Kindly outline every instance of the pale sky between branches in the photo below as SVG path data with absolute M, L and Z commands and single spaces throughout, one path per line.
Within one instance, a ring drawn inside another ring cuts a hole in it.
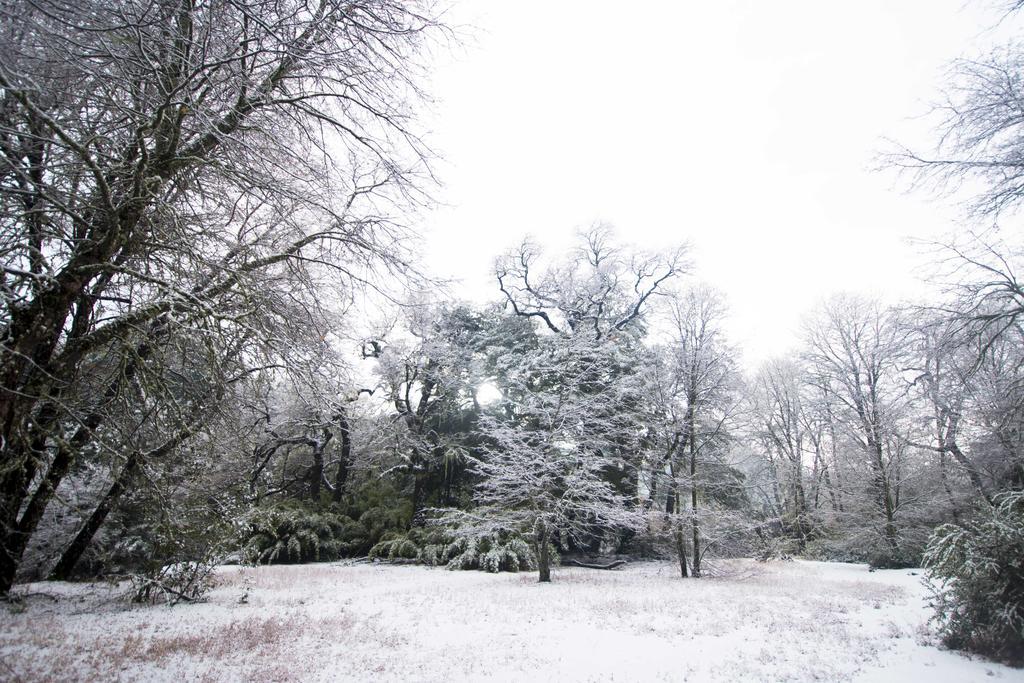
M 615 226 L 621 238 L 648 249 L 687 240 L 693 245 L 694 276 L 721 290 L 729 300 L 731 336 L 750 366 L 795 344 L 802 315 L 836 290 L 862 292 L 892 300 L 921 294 L 920 268 L 928 258 L 907 239 L 937 237 L 957 229 L 958 209 L 921 191 L 910 194 L 894 173 L 875 170 L 888 137 L 924 150 L 935 139 L 932 120 L 922 117 L 939 96 L 947 65 L 954 57 L 979 55 L 1013 32 L 991 3 L 959 0 L 873 0 L 845 3 L 818 0 L 612 3 L 577 0 L 461 1 L 446 16 L 468 39 L 454 54 L 441 56 L 427 89 L 437 100 L 429 119 L 429 142 L 445 157 L 438 165 L 443 206 L 426 214 L 428 266 L 439 276 L 458 278 L 455 295 L 480 302 L 498 297 L 490 267 L 494 257 L 530 233 L 554 253 L 566 247 L 575 231 L 602 220 Z

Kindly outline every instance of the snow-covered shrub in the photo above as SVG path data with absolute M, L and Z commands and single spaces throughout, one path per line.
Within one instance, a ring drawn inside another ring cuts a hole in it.
M 925 553 L 924 561 L 934 595 L 935 618 L 947 646 L 977 652 L 1018 665 L 1024 664 L 1024 491 L 1003 494 L 985 518 L 963 526 L 948 524 L 936 529 Z
M 179 562 L 167 565 L 146 573 L 131 575 L 130 579 L 132 586 L 132 601 L 137 602 L 147 602 L 152 603 L 162 599 L 172 605 L 181 601 L 192 602 L 202 600 L 213 586 L 218 556 L 209 555 L 197 561 Z
M 445 564 L 444 553 L 446 546 L 444 543 L 429 543 L 420 548 L 418 559 L 424 564 L 431 566 L 436 566 Z
M 363 533 L 363 528 L 351 519 L 335 511 L 315 508 L 292 502 L 286 502 L 269 507 L 252 509 L 244 518 L 241 527 L 242 550 L 246 560 L 255 563 L 297 563 L 336 559 L 343 556 L 357 544 Z
M 895 550 L 887 540 L 880 529 L 873 525 L 859 525 L 848 522 L 840 526 L 823 528 L 819 536 L 807 542 L 801 552 L 792 544 L 782 549 L 790 554 L 813 560 L 839 562 L 866 563 L 877 569 L 892 569 L 921 566 L 923 552 L 927 541 L 927 532 L 925 528 L 906 526 L 899 528 Z
M 370 549 L 369 554 L 370 559 L 389 560 L 416 560 L 423 564 L 432 565 L 444 564 L 442 558 L 443 550 L 450 539 L 443 529 L 428 529 L 416 527 L 405 533 L 389 532 L 384 535 L 381 540 Z
M 414 528 L 404 535 L 388 534 L 370 550 L 369 558 L 388 561 L 401 560 L 416 560 L 421 563 L 433 566 L 445 566 L 449 569 L 481 570 L 491 572 L 531 570 L 536 568 L 535 554 L 530 544 L 515 532 L 504 530 L 485 532 L 470 532 L 454 530 Z M 551 557 L 557 557 L 552 546 Z
M 369 555 L 370 559 L 400 560 L 398 559 L 411 560 L 419 559 L 420 550 L 414 542 L 405 537 L 398 537 L 396 538 L 389 538 L 379 542 L 371 548 Z
M 496 531 L 487 533 L 459 535 L 445 548 L 441 556 L 448 569 L 478 569 L 490 572 L 532 570 L 536 568 L 536 559 L 532 547 L 518 534 L 507 531 Z

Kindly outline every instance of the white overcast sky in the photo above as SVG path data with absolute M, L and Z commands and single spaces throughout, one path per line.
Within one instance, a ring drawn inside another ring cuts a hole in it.
M 690 241 L 696 266 L 693 276 L 725 292 L 731 313 L 730 332 L 749 365 L 795 346 L 802 315 L 833 291 L 858 291 L 894 299 L 919 293 L 915 270 L 924 260 L 906 238 L 937 236 L 954 230 L 956 211 L 951 204 L 904 192 L 894 175 L 871 170 L 887 136 L 914 144 L 932 140 L 930 124 L 919 117 L 938 94 L 946 65 L 953 57 L 976 55 L 1007 33 L 991 3 L 956 0 L 835 0 L 608 2 L 573 0 L 464 0 L 449 12 L 449 23 L 469 26 L 471 38 L 453 54 L 441 56 L 427 88 L 437 101 L 428 119 L 430 143 L 441 153 L 442 206 L 426 215 L 427 264 L 438 275 L 460 279 L 455 294 L 481 302 L 498 296 L 491 273 L 492 258 L 530 234 L 554 250 L 564 249 L 576 231 L 600 220 L 613 224 L 623 239 L 647 248 Z

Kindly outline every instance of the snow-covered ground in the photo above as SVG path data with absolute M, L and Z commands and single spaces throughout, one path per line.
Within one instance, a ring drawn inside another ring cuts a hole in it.
M 618 571 L 558 568 L 551 584 L 537 584 L 535 574 L 490 574 L 406 566 L 330 564 L 221 569 L 219 584 L 206 603 L 172 607 L 131 607 L 111 587 L 48 583 L 20 587 L 26 597 L 21 606 L 0 608 L 0 680 L 376 680 L 429 681 L 491 680 L 840 681 L 1024 681 L 1024 672 L 935 648 L 925 626 L 928 615 L 920 576 L 908 570 L 868 572 L 865 566 L 821 563 L 732 561 L 716 563 L 716 577 L 681 581 L 670 563 L 636 563 Z

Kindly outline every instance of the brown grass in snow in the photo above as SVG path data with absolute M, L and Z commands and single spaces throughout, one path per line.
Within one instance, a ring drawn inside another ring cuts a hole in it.
M 651 667 L 653 680 L 846 680 L 861 662 L 872 661 L 908 628 L 896 623 L 868 630 L 861 624 L 889 619 L 888 608 L 906 601 L 906 590 L 854 571 L 838 572 L 804 563 L 721 562 L 712 576 L 682 580 L 672 563 L 633 563 L 620 572 L 557 567 L 551 584 L 537 584 L 535 572 L 495 575 L 414 567 L 313 565 L 222 569 L 208 604 L 138 608 L 93 597 L 98 587 L 52 584 L 32 587 L 61 596 L 58 604 L 42 599 L 27 603 L 22 614 L 0 612 L 0 680 L 366 680 L 479 680 L 500 672 L 499 678 L 527 680 L 539 672 L 559 672 L 563 678 L 602 678 L 607 671 L 636 672 L 636 667 Z M 678 658 L 683 650 L 716 653 L 697 659 Z

